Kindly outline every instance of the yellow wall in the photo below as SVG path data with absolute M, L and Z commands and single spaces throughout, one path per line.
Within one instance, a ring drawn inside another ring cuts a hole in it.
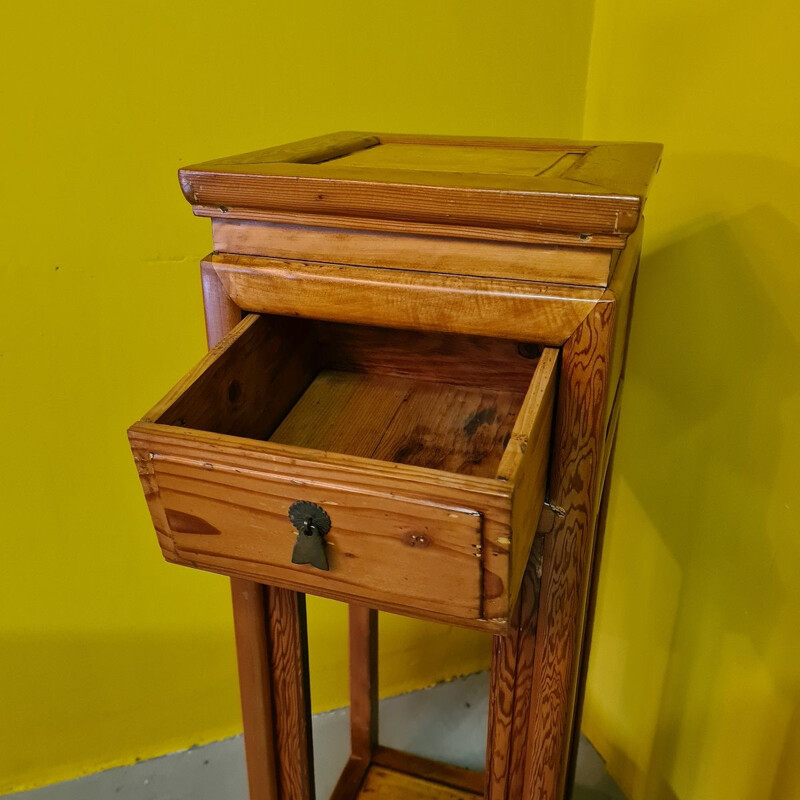
M 343 128 L 509 135 L 579 135 L 591 20 L 589 0 L 493 3 L 463 0 L 370 2 L 230 2 L 42 3 L 31 0 L 4 9 L 2 48 L 2 218 L 0 342 L 1 441 L 0 658 L 0 792 L 40 784 L 233 734 L 240 728 L 227 585 L 223 579 L 162 564 L 127 448 L 124 430 L 203 353 L 197 261 L 210 247 L 210 223 L 193 218 L 179 191 L 175 172 L 182 164 Z M 486 639 L 454 630 L 444 633 L 388 616 L 383 627 L 384 694 L 481 668 L 487 660 Z M 312 600 L 310 614 L 315 707 L 327 708 L 345 703 L 342 607 Z
M 666 155 L 647 211 L 648 225 L 634 324 L 584 727 L 631 798 L 653 800 L 789 800 L 800 797 L 800 341 L 800 150 L 800 55 L 797 5 L 789 0 L 722 3 L 705 0 L 597 0 L 583 134 L 588 137 L 664 141 Z

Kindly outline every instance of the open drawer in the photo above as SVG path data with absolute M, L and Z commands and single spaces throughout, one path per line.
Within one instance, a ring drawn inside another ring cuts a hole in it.
M 558 351 L 499 339 L 407 331 L 254 314 L 247 317 L 128 433 L 162 550 L 169 561 L 383 609 L 502 632 L 520 584 L 544 499 Z M 329 570 L 291 561 L 299 534 L 287 515 L 296 501 L 309 501 L 325 511 L 331 523 L 323 542 Z

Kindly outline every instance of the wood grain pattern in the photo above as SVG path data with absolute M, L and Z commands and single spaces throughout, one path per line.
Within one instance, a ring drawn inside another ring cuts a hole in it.
M 423 617 L 509 634 L 494 638 L 486 799 L 491 800 L 554 800 L 563 796 L 573 768 L 625 361 L 642 228 L 639 215 L 662 148 L 658 145 L 397 135 L 343 132 L 182 169 L 181 184 L 196 214 L 213 217 L 216 253 L 202 264 L 208 346 L 220 345 L 128 434 L 164 557 L 231 575 L 252 800 L 313 800 L 304 603 L 296 588 Z M 376 612 L 351 608 L 353 753 L 333 798 L 473 800 L 481 794 L 477 775 L 377 746 Z M 319 575 L 287 563 L 293 540 L 283 506 L 301 494 L 328 506 L 336 518 L 328 549 L 339 573 Z M 563 347 L 548 496 L 550 503 L 541 514 L 558 354 L 516 342 Z M 241 308 L 281 316 L 241 322 Z
M 616 323 L 613 335 L 609 372 L 609 390 L 606 403 L 605 418 L 607 428 L 617 393 L 616 389 L 624 372 L 635 293 L 636 280 L 641 252 L 644 226 L 644 219 L 642 219 L 635 233 L 630 236 L 628 246 L 622 251 L 615 267 L 611 282 L 606 293 L 606 299 L 613 299 L 616 305 Z
M 348 760 L 330 796 L 329 800 L 354 800 L 357 796 L 371 763 L 365 759 L 351 756 Z
M 378 696 L 378 618 L 376 610 L 350 603 L 349 609 L 350 717 L 351 739 L 351 752 L 353 757 L 361 759 L 367 763 L 371 760 L 378 744 L 379 713 Z
M 454 226 L 443 223 L 420 222 L 412 220 L 372 218 L 330 214 L 322 216 L 309 213 L 226 206 L 195 204 L 192 212 L 197 216 L 217 219 L 259 222 L 281 225 L 301 226 L 313 228 L 319 227 L 387 233 L 395 233 L 496 242 L 514 242 L 557 247 L 609 249 L 613 251 L 624 248 L 628 236 L 621 234 L 575 233 L 524 229 L 516 227 L 487 227 L 462 225 Z
M 368 772 L 362 786 L 357 796 L 358 800 L 474 800 L 481 795 L 461 789 L 454 789 L 439 783 L 432 782 L 384 767 L 373 765 Z
M 320 373 L 270 438 L 279 443 L 418 466 L 462 474 L 494 477 L 523 399 L 520 394 L 383 376 L 324 370 Z
M 604 476 L 596 526 L 594 550 L 586 606 L 583 641 L 581 651 L 571 738 L 571 744 L 565 771 L 565 800 L 569 800 L 573 796 L 578 754 L 578 746 L 585 695 L 585 690 L 591 652 L 597 596 L 604 544 L 615 449 L 615 430 L 612 431 L 607 463 L 603 470 Z
M 340 371 L 322 370 L 269 438 L 273 442 L 304 448 L 371 458 L 392 420 L 411 390 L 412 382 L 408 380 Z
M 385 747 L 378 747 L 374 755 L 373 763 L 380 766 L 452 788 L 463 790 L 479 795 L 483 795 L 484 773 L 447 764 L 412 754 Z
M 468 475 L 494 477 L 515 422 L 517 413 L 523 398 L 520 394 L 483 389 L 421 382 L 412 386 L 404 401 L 391 421 L 374 453 L 375 458 Z
M 428 609 L 469 619 L 481 617 L 481 516 L 478 511 L 434 501 L 418 502 L 379 491 L 354 490 L 331 474 L 317 484 L 301 485 L 291 469 L 282 475 L 237 465 L 229 468 L 220 460 L 195 460 L 170 452 L 162 452 L 152 447 L 162 503 L 169 511 L 190 515 L 203 522 L 194 530 L 171 528 L 179 559 L 199 568 L 223 569 L 233 561 L 240 572 L 268 583 L 301 582 L 308 591 L 323 589 L 338 596 L 373 602 L 389 601 L 418 611 Z M 296 534 L 288 519 L 289 506 L 297 500 L 313 501 L 327 510 L 334 524 L 325 541 L 331 571 L 325 572 L 290 562 Z
M 302 321 L 277 317 L 250 315 L 221 340 L 144 418 L 164 424 L 191 427 L 252 438 L 266 438 L 283 418 L 311 381 L 317 370 L 313 334 Z
M 546 347 L 543 352 L 533 380 L 530 385 L 498 471 L 498 477 L 513 482 L 515 496 L 512 502 L 512 543 L 509 585 L 511 589 L 510 605 L 514 605 L 517 590 L 522 582 L 522 577 L 528 565 L 530 549 L 543 506 L 549 461 L 551 430 L 557 380 L 558 351 Z
M 317 163 L 344 156 L 352 152 L 380 144 L 380 139 L 371 134 L 343 131 L 310 138 L 304 140 L 217 159 L 203 163 L 210 165 L 223 166 L 229 164 L 240 164 L 299 163 Z
M 550 501 L 566 512 L 555 518 L 555 529 L 549 537 L 543 568 L 533 682 L 524 797 L 556 798 L 563 794 L 574 717 L 576 694 L 597 508 L 596 497 L 605 440 L 604 410 L 608 391 L 610 347 L 614 323 L 615 303 L 602 302 L 573 335 L 563 349 L 558 408 L 554 432 L 554 451 L 550 482 Z
M 231 588 L 242 716 L 245 733 L 245 752 L 250 800 L 279 800 L 278 770 L 275 734 L 271 668 L 267 630 L 266 589 L 259 584 L 239 578 L 231 578 Z M 213 349 L 230 333 L 241 320 L 241 311 L 229 298 L 214 271 L 201 266 L 201 277 L 208 348 Z M 158 502 L 148 502 L 158 532 L 166 517 L 166 512 L 158 497 Z M 148 463 L 147 476 L 141 479 L 146 490 L 152 479 L 152 460 L 136 450 L 136 464 Z M 162 543 L 166 559 L 171 560 L 171 551 Z
M 149 413 L 155 424 L 142 422 L 130 430 L 149 504 L 166 558 L 217 572 L 346 599 L 354 597 L 390 610 L 425 613 L 502 631 L 522 574 L 508 572 L 513 549 L 518 562 L 526 557 L 534 531 L 525 519 L 541 510 L 544 487 L 556 351 L 475 337 L 393 331 L 250 315 Z M 286 520 L 287 507 L 298 498 L 348 509 L 337 514 L 343 522 L 329 538 L 334 574 L 323 575 L 291 564 L 292 541 Z M 327 357 L 364 372 L 323 371 L 311 378 Z M 451 559 L 450 581 L 431 591 L 443 558 Z M 519 392 L 484 388 L 489 382 L 521 387 L 532 370 L 525 401 Z M 377 591 L 390 579 L 392 568 L 404 571 L 395 593 Z M 410 373 L 416 360 L 422 380 L 384 375 L 380 371 Z M 471 387 L 433 381 L 455 381 L 467 373 L 465 364 L 472 364 Z M 330 460 L 336 452 L 351 458 Z M 486 381 L 477 379 L 485 367 Z
M 539 592 L 544 537 L 538 535 L 534 541 L 523 578 L 515 611 L 508 636 L 493 636 L 485 793 L 486 800 L 517 800 L 522 797 L 526 759 Z
M 239 307 L 257 312 L 387 327 L 465 333 L 561 346 L 603 295 L 600 289 L 551 285 L 527 281 L 494 280 L 408 271 L 214 254 L 207 259 L 214 266 L 226 290 Z
M 352 148 L 346 155 L 309 164 L 312 159 L 276 161 L 250 154 L 239 162 L 192 166 L 180 170 L 181 186 L 192 205 L 260 209 L 278 211 L 437 223 L 455 227 L 459 225 L 603 234 L 627 234 L 634 230 L 650 180 L 659 162 L 661 146 L 646 144 L 611 145 L 561 142 L 500 142 L 430 139 L 363 134 L 368 152 Z M 484 148 L 477 170 L 491 169 L 496 171 L 452 171 L 456 161 L 473 160 L 476 148 Z M 540 167 L 531 174 L 509 174 L 508 165 L 523 158 Z M 397 151 L 416 147 L 416 164 L 398 161 Z M 578 154 L 561 172 L 548 169 L 560 156 Z M 372 135 L 380 141 L 373 145 Z
M 598 483 L 599 501 L 595 537 L 586 603 L 584 631 L 575 693 L 573 730 L 564 783 L 566 800 L 572 796 L 577 758 L 578 745 L 592 642 L 593 629 L 613 470 L 614 456 L 616 449 L 616 437 L 623 392 L 625 371 L 637 277 L 644 219 L 623 254 L 606 296 L 616 301 L 617 324 L 614 329 L 609 372 L 609 390 L 606 402 L 605 425 L 605 443 L 600 471 L 601 478 Z
M 241 310 L 230 298 L 212 266 L 202 261 L 200 271 L 205 310 L 205 320 L 208 348 L 213 349 L 224 337 L 230 331 L 241 321 L 242 315 Z
M 511 340 L 431 331 L 422 331 L 315 321 L 317 347 L 321 361 L 328 369 L 353 371 L 442 383 L 524 393 L 528 391 L 541 353 L 541 347 Z
M 325 161 L 320 169 L 337 171 L 342 166 L 370 169 L 407 170 L 430 172 L 451 172 L 465 174 L 539 176 L 546 173 L 551 176 L 561 174 L 587 153 L 587 147 L 577 147 L 573 153 L 569 147 L 542 149 L 520 147 L 510 148 L 460 142 L 456 144 L 421 142 L 380 142 L 375 146 L 351 151 L 345 155 Z
M 303 494 L 314 492 L 322 504 L 330 494 L 329 487 L 341 486 L 347 497 L 347 505 L 355 510 L 353 521 L 362 513 L 362 524 L 370 523 L 370 514 L 379 513 L 385 502 L 398 503 L 415 514 L 457 514 L 452 523 L 463 518 L 465 508 L 479 513 L 483 521 L 483 543 L 498 553 L 509 548 L 499 540 L 509 536 L 510 488 L 505 482 L 435 471 L 399 464 L 393 464 L 192 430 L 143 423 L 133 425 L 129 433 L 133 450 L 150 454 L 169 472 L 187 470 L 189 479 L 194 481 L 205 511 L 219 509 L 216 500 L 205 498 L 209 486 L 226 502 L 231 485 L 243 494 L 245 509 L 252 507 L 252 512 L 264 516 L 259 503 L 259 488 L 275 486 L 272 508 L 278 508 L 280 490 L 278 484 L 285 486 L 286 500 L 294 501 L 297 487 L 304 487 Z M 324 596 L 342 597 L 345 586 L 336 587 L 330 576 L 324 581 L 298 567 L 288 571 L 269 565 L 270 581 L 293 588 L 305 587 Z M 265 564 L 214 557 L 204 556 L 204 568 L 244 577 L 254 578 L 253 569 L 264 579 Z M 495 599 L 499 608 L 508 601 L 502 559 L 498 557 L 493 564 L 484 565 L 484 571 L 491 570 L 491 583 L 483 605 Z M 476 619 L 476 627 L 502 629 L 505 623 L 499 614 L 483 623 Z M 389 597 L 384 597 L 379 607 L 389 610 L 403 610 Z M 459 620 L 442 609 L 438 614 L 431 608 L 432 617 Z M 200 537 L 190 534 L 175 534 L 185 539 L 188 547 Z M 179 495 L 174 493 L 176 510 L 192 513 L 191 509 L 180 505 Z M 205 536 L 210 548 L 217 547 L 220 536 Z M 246 525 L 248 511 L 243 511 L 235 517 Z
M 274 713 L 269 647 L 266 636 L 267 622 L 265 588 L 253 582 L 232 578 L 231 585 L 242 713 L 244 728 L 247 733 L 245 737 L 245 749 L 248 768 L 248 785 L 251 800 L 279 800 L 274 729 L 273 725 Z
M 268 630 L 273 691 L 275 737 L 281 800 L 314 800 L 313 746 L 311 732 L 311 718 L 306 623 L 305 595 L 271 586 L 267 593 Z
M 522 242 L 507 242 L 451 237 L 317 227 L 239 220 L 213 219 L 214 251 L 236 254 L 305 261 L 313 261 L 484 277 L 596 286 L 607 286 L 611 265 L 611 250 L 588 247 L 550 247 Z

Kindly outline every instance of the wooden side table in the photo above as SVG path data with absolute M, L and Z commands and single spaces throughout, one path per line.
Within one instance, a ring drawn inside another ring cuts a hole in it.
M 350 602 L 352 754 L 332 798 L 547 800 L 568 795 L 577 739 L 600 553 L 647 187 L 660 159 L 660 145 L 435 137 L 341 133 L 181 169 L 181 186 L 197 215 L 212 217 L 215 250 L 201 266 L 210 353 L 128 433 L 162 551 L 166 560 L 231 576 L 251 800 L 310 800 L 314 797 L 304 592 Z M 377 609 L 484 630 L 493 636 L 486 773 L 475 773 L 381 747 L 377 734 Z

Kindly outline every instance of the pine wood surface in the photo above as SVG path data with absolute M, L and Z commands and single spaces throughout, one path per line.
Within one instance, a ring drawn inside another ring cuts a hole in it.
M 661 146 L 652 144 L 620 144 L 526 140 L 499 140 L 344 133 L 279 148 L 180 169 L 183 192 L 193 205 L 303 213 L 324 216 L 331 215 L 444 224 L 451 227 L 475 226 L 591 234 L 628 235 L 636 226 L 650 180 L 660 160 Z
M 378 745 L 379 719 L 378 680 L 378 619 L 376 610 L 350 603 L 349 610 L 349 655 L 350 677 L 349 683 L 350 701 L 351 752 L 354 757 L 369 762 L 372 758 Z
M 558 406 L 554 431 L 554 448 L 549 491 L 550 501 L 565 512 L 555 519 L 555 529 L 546 539 L 537 627 L 540 633 L 536 642 L 526 768 L 523 797 L 557 798 L 563 795 L 571 741 L 589 577 L 591 568 L 597 506 L 597 492 L 605 442 L 605 409 L 608 386 L 609 357 L 616 305 L 612 300 L 601 303 L 573 335 L 563 349 Z
M 231 587 L 243 723 L 248 735 L 245 739 L 245 751 L 248 768 L 248 784 L 250 796 L 254 800 L 281 800 L 278 790 L 278 774 L 276 743 L 273 722 L 275 711 L 273 700 L 273 681 L 270 662 L 269 643 L 265 634 L 267 629 L 266 587 L 233 577 Z
M 351 756 L 346 763 L 344 768 L 328 800 L 354 800 L 358 794 L 368 770 L 370 767 L 370 761 L 359 757 Z
M 541 514 L 544 499 L 550 447 L 551 427 L 556 390 L 556 369 L 558 361 L 558 350 L 548 349 L 543 352 L 540 364 L 530 385 L 499 467 L 498 478 L 514 482 L 514 493 L 520 496 L 512 501 L 512 531 L 535 531 Z M 532 538 L 515 535 L 512 540 L 510 582 L 512 607 L 528 564 Z
M 322 370 L 269 439 L 278 443 L 442 470 L 461 474 L 495 477 L 524 397 L 520 394 L 483 388 L 463 387 L 389 376 Z M 526 436 L 535 421 L 537 406 L 532 419 L 523 421 L 527 426 L 517 436 Z
M 628 247 L 620 254 L 608 288 L 605 294 L 605 300 L 612 299 L 616 306 L 616 323 L 614 328 L 611 347 L 609 371 L 609 390 L 607 396 L 605 414 L 606 427 L 608 428 L 613 406 L 618 394 L 617 389 L 623 375 L 628 345 L 635 293 L 636 282 L 644 230 L 644 218 L 630 238 Z
M 611 264 L 611 250 L 587 247 L 550 247 L 523 242 L 508 242 L 440 236 L 423 236 L 415 234 L 342 229 L 239 220 L 213 219 L 214 251 L 235 254 L 294 260 L 411 270 L 483 277 L 595 286 L 607 286 Z
M 281 800 L 314 800 L 313 747 L 312 741 L 305 599 L 303 594 L 270 586 L 267 592 L 267 623 L 273 693 L 275 739 Z
M 380 766 L 453 788 L 481 795 L 483 791 L 484 773 L 440 762 L 387 747 L 379 746 L 374 753 L 373 763 Z
M 543 502 L 557 352 L 480 338 L 414 333 L 406 337 L 372 329 L 252 315 L 241 322 L 130 433 L 162 546 L 171 560 L 227 574 L 375 605 L 500 630 L 504 628 L 535 528 L 529 517 Z M 318 503 L 333 513 L 334 529 L 327 539 L 332 570 L 328 573 L 290 563 L 295 533 L 286 520 L 289 505 L 300 498 Z M 318 370 L 328 357 L 358 372 Z M 473 364 L 472 386 L 458 386 L 469 363 Z M 429 359 L 419 357 L 446 339 L 450 342 Z M 419 364 L 417 381 L 390 373 L 411 374 L 414 358 Z M 485 388 L 506 379 L 514 391 Z M 485 367 L 488 380 L 480 382 L 474 374 Z M 531 374 L 526 395 L 516 391 Z
M 514 617 L 511 621 L 509 636 L 493 638 L 490 685 L 485 793 L 486 800 L 515 800 L 522 797 L 526 759 L 531 696 L 530 683 L 534 663 L 537 617 L 544 537 L 539 534 L 534 541 L 525 570 Z
M 625 247 L 627 236 L 620 234 L 609 234 L 534 230 L 516 227 L 490 227 L 470 225 L 453 226 L 442 223 L 421 222 L 408 219 L 389 219 L 327 214 L 323 216 L 308 213 L 213 205 L 195 204 L 192 211 L 195 215 L 213 220 L 244 221 L 281 225 L 388 233 L 413 234 L 422 237 L 440 237 L 481 241 L 523 243 L 556 247 L 603 249 L 618 251 Z
M 231 575 L 251 800 L 314 800 L 305 613 L 300 590 L 494 632 L 485 800 L 554 800 L 567 796 L 579 723 L 642 230 L 641 209 L 662 148 L 654 145 L 343 133 L 199 164 L 181 171 L 182 186 L 196 213 L 214 218 L 215 253 L 201 267 L 210 354 L 129 432 L 134 457 L 165 559 Z M 351 607 L 352 754 L 332 800 L 366 797 L 464 800 L 481 796 L 481 776 L 380 747 L 377 743 L 377 629 L 374 609 Z M 289 562 L 293 538 L 283 507 L 300 497 L 324 504 L 336 518 L 328 547 L 339 573 L 316 575 Z M 278 316 L 251 316 L 238 324 L 243 310 Z
M 602 297 L 602 289 L 593 287 L 573 287 L 522 280 L 512 281 L 378 268 L 214 254 L 206 259 L 214 268 L 229 295 L 239 307 L 250 311 L 391 328 L 404 328 L 481 335 L 556 346 L 561 346 Z
M 209 470 L 208 454 L 200 463 L 167 453 L 154 459 L 156 474 L 179 558 L 193 565 L 224 570 L 229 564 L 257 579 L 281 585 L 298 583 L 311 592 L 321 589 L 345 599 L 351 598 L 380 603 L 382 599 L 420 611 L 426 609 L 469 619 L 481 618 L 482 575 L 481 570 L 481 517 L 478 511 L 434 501 L 420 502 L 382 492 L 363 489 L 357 492 L 331 483 L 330 470 L 318 485 L 301 485 L 290 469 L 284 478 L 277 480 L 264 471 L 243 470 L 240 462 L 230 470 L 217 460 Z M 306 500 L 324 507 L 331 517 L 334 526 L 325 538 L 330 569 L 329 573 L 290 562 L 296 534 L 287 517 L 289 505 L 298 500 Z
M 474 800 L 481 795 L 462 789 L 455 789 L 440 783 L 429 781 L 405 773 L 374 765 L 368 771 L 360 790 L 356 796 L 357 800 Z
M 315 321 L 316 339 L 315 347 L 320 356 L 320 362 L 330 369 L 353 371 L 461 386 L 495 389 L 523 394 L 528 391 L 543 348 L 511 340 L 431 331 L 409 330 Z

